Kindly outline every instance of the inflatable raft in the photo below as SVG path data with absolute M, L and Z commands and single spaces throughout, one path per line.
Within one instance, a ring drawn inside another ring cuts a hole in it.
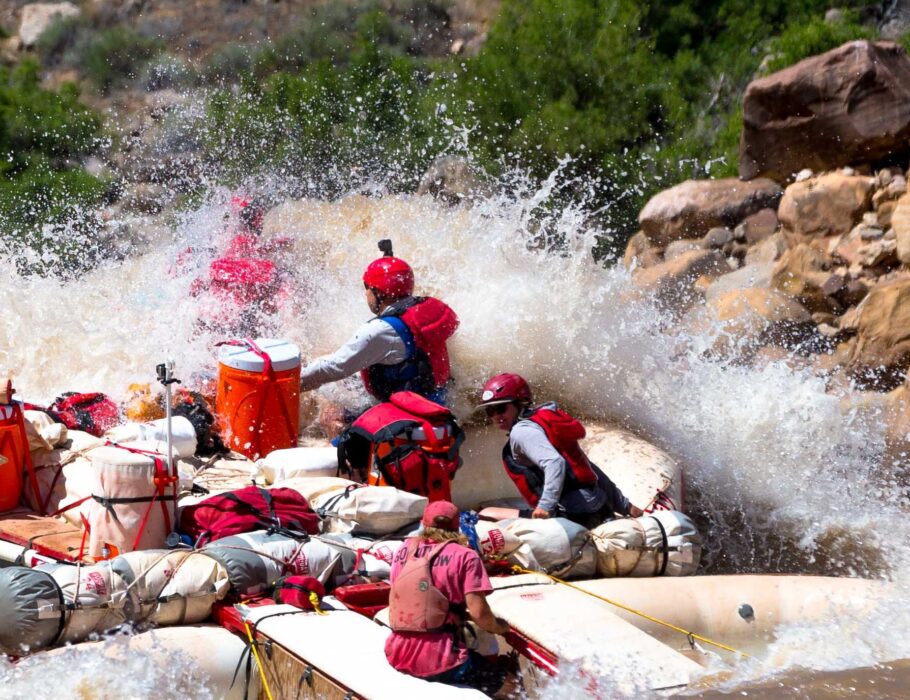
M 813 624 L 835 616 L 860 615 L 888 593 L 890 583 L 879 581 L 811 576 L 771 575 L 738 575 L 640 579 L 596 579 L 572 583 L 579 591 L 537 573 L 492 580 L 495 591 L 488 599 L 495 614 L 506 619 L 526 644 L 521 649 L 525 690 L 533 697 L 545 687 L 548 676 L 567 666 L 577 667 L 594 678 L 608 678 L 627 694 L 656 690 L 681 689 L 705 675 L 704 667 L 720 654 L 733 661 L 738 654 L 696 640 L 653 620 L 657 619 L 748 654 L 757 654 L 773 642 L 780 627 L 797 623 Z
M 348 608 L 331 596 L 322 601 L 323 615 L 286 605 L 269 605 L 226 612 L 224 622 L 238 630 L 247 623 L 257 639 L 264 677 L 263 686 L 267 685 L 273 698 L 296 698 L 316 700 L 400 700 L 404 698 L 432 698 L 436 700 L 478 700 L 487 696 L 477 691 L 429 682 L 397 672 L 387 662 L 383 647 L 390 631 Z

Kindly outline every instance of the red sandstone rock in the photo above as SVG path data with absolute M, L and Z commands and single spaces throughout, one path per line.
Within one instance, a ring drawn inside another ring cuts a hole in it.
M 853 163 L 872 162 L 897 152 L 907 151 L 910 140 L 910 59 L 902 47 L 892 42 L 852 41 L 836 49 L 807 59 L 783 70 L 750 83 L 744 96 L 744 125 L 740 147 L 740 176 L 746 179 L 769 177 L 779 182 L 787 182 L 801 169 L 810 168 L 818 172 Z
M 689 180 L 663 191 L 652 197 L 641 212 L 639 218 L 642 230 L 654 246 L 662 247 L 674 240 L 689 238 L 701 238 L 713 227 L 733 228 L 748 216 L 766 208 L 776 208 L 783 191 L 780 186 L 770 180 L 763 179 L 746 182 L 733 178 L 713 180 Z

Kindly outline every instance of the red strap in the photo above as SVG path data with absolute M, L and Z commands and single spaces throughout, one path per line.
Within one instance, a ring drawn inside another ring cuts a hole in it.
M 83 534 L 81 540 L 78 558 L 77 561 L 81 561 L 83 558 L 86 538 L 90 531 L 90 525 L 88 521 L 84 515 L 80 514 L 81 519 L 83 524 Z M 78 503 L 80 503 L 87 499 L 83 499 Z
M 253 339 L 249 338 L 245 338 L 242 340 L 235 339 L 216 343 L 216 347 L 225 345 L 248 348 L 251 352 L 261 358 L 264 364 L 263 375 L 271 376 L 272 372 L 272 366 L 270 356 L 255 343 Z
M 168 473 L 160 453 L 113 443 L 109 441 L 105 445 L 119 448 L 135 454 L 150 456 L 153 461 L 156 473 L 153 482 L 156 487 L 142 520 L 135 540 L 132 549 L 136 550 L 146 526 L 151 512 L 157 499 L 161 496 L 170 484 L 172 488 L 174 499 L 176 505 L 178 477 Z M 166 530 L 171 532 L 171 523 L 170 516 L 165 503 L 161 500 L 159 503 L 165 520 Z
M 81 499 L 55 511 L 55 512 L 49 514 L 47 517 L 56 517 L 72 509 L 77 507 L 86 501 L 93 497 L 90 495 Z M 84 519 L 84 516 L 81 517 Z
M 248 348 L 252 352 L 263 360 L 263 371 L 260 377 L 260 393 L 255 425 L 261 425 L 269 392 L 274 383 L 270 381 L 273 377 L 273 370 L 270 356 L 263 350 L 249 337 L 242 340 L 230 340 L 217 343 L 215 347 L 225 345 Z M 288 434 L 293 434 L 293 422 L 284 401 L 279 400 L 278 402 Z M 251 443 L 256 453 L 260 453 L 261 431 L 254 431 Z

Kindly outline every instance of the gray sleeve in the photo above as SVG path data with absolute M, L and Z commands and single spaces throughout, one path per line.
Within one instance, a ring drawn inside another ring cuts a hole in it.
M 388 323 L 379 319 L 372 319 L 361 326 L 345 344 L 331 355 L 315 360 L 301 370 L 300 386 L 302 391 L 308 391 L 327 383 L 337 381 L 375 364 L 396 364 L 406 359 L 406 346 L 393 327 Z
M 521 456 L 541 469 L 544 475 L 544 483 L 542 495 L 537 507 L 551 512 L 555 511 L 561 496 L 567 465 L 565 460 L 548 440 L 543 428 L 529 421 L 519 421 L 510 431 L 510 443 L 514 455 Z

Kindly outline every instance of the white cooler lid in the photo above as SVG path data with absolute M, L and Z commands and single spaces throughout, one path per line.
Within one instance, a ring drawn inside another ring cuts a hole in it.
M 298 346 L 285 340 L 277 339 L 257 338 L 253 341 L 270 357 L 274 371 L 283 371 L 298 367 L 301 363 L 300 351 Z M 264 361 L 257 355 L 244 346 L 222 345 L 219 350 L 219 362 L 231 368 L 254 372 L 261 372 L 264 368 Z

